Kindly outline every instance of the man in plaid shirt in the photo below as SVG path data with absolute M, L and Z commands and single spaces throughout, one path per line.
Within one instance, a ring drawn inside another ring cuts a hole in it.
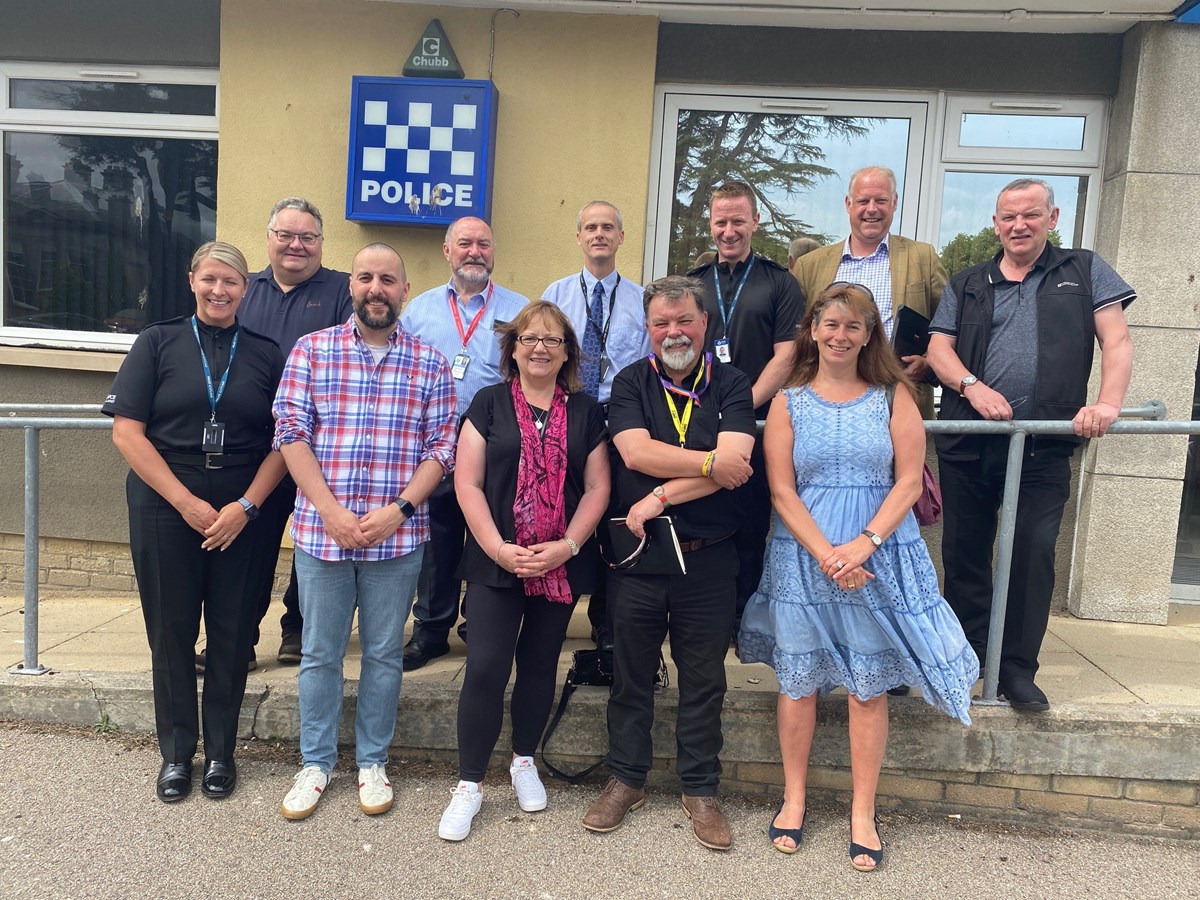
M 368 245 L 355 257 L 350 277 L 354 314 L 346 323 L 302 337 L 290 353 L 273 408 L 276 424 L 274 446 L 280 450 L 298 487 L 292 531 L 304 622 L 302 663 L 298 677 L 303 765 L 280 809 L 288 819 L 303 819 L 313 812 L 335 765 L 342 704 L 343 659 L 357 608 L 362 659 L 355 728 L 361 810 L 370 815 L 384 812 L 392 806 L 393 792 L 385 770 L 388 747 L 393 736 L 402 676 L 403 633 L 429 532 L 425 500 L 453 465 L 457 413 L 454 383 L 446 357 L 400 328 L 397 320 L 409 289 L 403 261 L 393 248 L 380 243 Z

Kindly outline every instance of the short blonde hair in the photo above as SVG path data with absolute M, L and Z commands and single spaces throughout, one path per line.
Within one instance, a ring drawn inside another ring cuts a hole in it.
M 194 274 L 205 259 L 211 258 L 232 268 L 241 276 L 243 283 L 248 282 L 248 265 L 242 252 L 235 246 L 229 243 L 220 241 L 210 241 L 201 245 L 195 252 L 191 260 L 189 271 Z

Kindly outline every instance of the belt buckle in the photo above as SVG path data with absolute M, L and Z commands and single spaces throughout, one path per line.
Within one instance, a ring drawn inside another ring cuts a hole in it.
M 204 453 L 205 459 L 204 468 L 208 470 L 218 470 L 223 468 L 223 453 Z

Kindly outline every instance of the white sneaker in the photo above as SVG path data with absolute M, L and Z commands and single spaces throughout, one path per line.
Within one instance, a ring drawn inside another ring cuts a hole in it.
M 384 766 L 376 764 L 367 769 L 359 769 L 359 795 L 360 807 L 366 815 L 375 815 L 383 813 L 389 810 L 393 804 L 394 795 L 392 785 L 388 779 Z
M 314 812 L 325 788 L 331 777 L 316 766 L 305 766 L 295 777 L 293 786 L 286 795 L 280 809 L 284 817 L 293 820 L 305 819 Z
M 547 805 L 547 794 L 541 781 L 533 758 L 528 756 L 515 757 L 510 767 L 510 775 L 520 808 L 527 813 L 544 810 Z
M 440 838 L 450 841 L 461 841 L 469 835 L 473 819 L 479 811 L 484 796 L 478 784 L 461 780 L 452 792 L 452 800 L 441 817 L 438 832 Z

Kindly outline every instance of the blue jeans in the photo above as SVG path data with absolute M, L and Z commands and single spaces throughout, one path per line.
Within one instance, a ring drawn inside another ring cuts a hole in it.
M 343 661 L 356 607 L 358 611 L 361 665 L 355 727 L 356 759 L 360 769 L 385 764 L 394 732 L 402 677 L 403 629 L 412 604 L 425 545 L 410 553 L 390 560 L 364 561 L 325 561 L 295 549 L 295 558 L 303 620 L 302 657 L 298 680 L 301 721 L 300 744 L 304 766 L 317 766 L 328 774 L 335 765 L 343 699 Z

